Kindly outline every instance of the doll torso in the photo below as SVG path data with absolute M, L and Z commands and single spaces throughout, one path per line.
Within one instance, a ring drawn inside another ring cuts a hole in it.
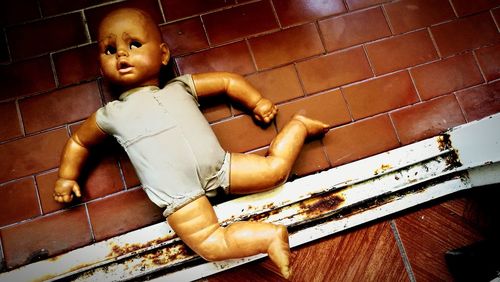
M 208 187 L 210 178 L 219 171 L 224 161 L 225 154 L 210 126 L 198 108 L 194 87 L 190 76 L 183 76 L 174 80 L 162 89 L 155 87 L 143 87 L 130 90 L 120 96 L 120 101 L 115 101 L 98 110 L 96 118 L 99 126 L 108 133 L 114 136 L 126 151 L 146 192 L 152 201 L 159 206 L 174 209 L 195 199 L 203 194 Z

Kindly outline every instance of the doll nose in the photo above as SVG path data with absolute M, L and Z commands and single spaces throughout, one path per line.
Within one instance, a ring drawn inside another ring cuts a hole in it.
M 128 57 L 128 53 L 125 49 L 120 48 L 119 50 L 118 48 L 116 55 L 118 56 L 116 57 L 120 57 L 124 56 Z

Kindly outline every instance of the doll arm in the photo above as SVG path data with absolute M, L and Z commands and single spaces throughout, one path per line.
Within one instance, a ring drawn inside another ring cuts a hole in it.
M 277 112 L 277 108 L 270 100 L 265 98 L 240 75 L 226 72 L 212 72 L 214 73 L 193 74 L 193 79 L 198 97 L 212 96 L 219 93 L 224 92 L 233 100 L 242 105 L 253 112 L 255 118 L 262 122 L 268 123 L 273 119 Z
M 74 134 L 69 139 L 64 148 L 61 158 L 61 164 L 59 170 L 59 179 L 55 182 L 54 194 L 53 194 L 55 201 L 63 203 L 64 202 L 71 202 L 73 198 L 73 192 L 77 197 L 81 197 L 80 188 L 76 181 L 80 175 L 83 166 L 89 154 L 89 148 L 99 143 L 107 137 L 108 135 L 97 126 L 95 113 L 90 116 Z

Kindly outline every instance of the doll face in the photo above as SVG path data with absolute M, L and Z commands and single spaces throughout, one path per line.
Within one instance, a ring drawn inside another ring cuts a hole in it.
M 107 16 L 102 22 L 99 28 L 99 59 L 102 72 L 105 78 L 117 85 L 127 88 L 132 88 L 140 86 L 154 85 L 158 87 L 159 81 L 159 74 L 161 66 L 167 64 L 169 57 L 169 53 L 166 44 L 162 42 L 161 36 L 155 23 L 139 11 L 130 9 L 122 9 L 114 12 Z

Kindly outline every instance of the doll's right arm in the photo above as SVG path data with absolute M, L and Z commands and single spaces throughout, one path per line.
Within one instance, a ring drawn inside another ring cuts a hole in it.
M 65 145 L 61 158 L 61 164 L 59 170 L 59 179 L 55 182 L 54 194 L 53 194 L 55 201 L 63 203 L 64 202 L 71 202 L 73 198 L 73 192 L 77 197 L 81 197 L 80 189 L 76 181 L 80 175 L 83 166 L 89 155 L 89 148 L 102 142 L 108 135 L 98 127 L 96 120 L 96 115 L 95 113 L 90 116 L 72 136 Z

